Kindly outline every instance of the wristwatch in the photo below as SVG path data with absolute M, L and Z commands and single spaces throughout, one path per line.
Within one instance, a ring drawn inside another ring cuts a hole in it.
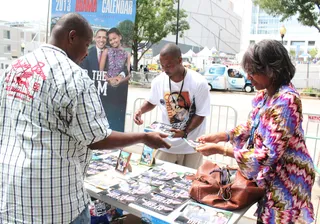
M 185 129 L 184 133 L 183 138 L 187 138 L 188 134 L 188 133 Z

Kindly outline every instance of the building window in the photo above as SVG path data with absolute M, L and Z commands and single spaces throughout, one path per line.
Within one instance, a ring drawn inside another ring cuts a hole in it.
M 308 41 L 308 46 L 315 46 L 315 41 Z
M 6 53 L 10 53 L 11 51 L 11 45 L 5 45 L 4 48 L 4 52 Z
M 33 41 L 36 35 L 35 33 L 32 33 L 32 39 Z
M 291 41 L 291 46 L 301 46 L 305 45 L 305 41 Z
M 4 29 L 3 34 L 4 39 L 10 39 L 10 31 L 9 30 L 5 30 Z
M 5 64 L 1 63 L 1 69 L 4 69 L 4 65 Z
M 20 38 L 23 39 L 24 39 L 24 32 L 21 32 L 20 34 Z
M 255 40 L 250 40 L 250 45 L 253 44 L 255 44 Z

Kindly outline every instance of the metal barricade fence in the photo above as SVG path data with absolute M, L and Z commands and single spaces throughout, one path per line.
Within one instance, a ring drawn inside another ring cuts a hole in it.
M 131 72 L 132 76 L 130 81 L 136 83 L 141 83 L 139 84 L 147 83 L 151 83 L 151 81 L 160 73 L 154 72 L 147 72 L 147 74 L 143 72 L 135 71 L 133 71 Z
M 303 113 L 303 120 L 304 118 L 303 124 L 303 128 L 305 132 L 305 138 L 307 147 L 310 154 L 314 162 L 315 166 L 317 170 L 317 181 L 319 181 L 319 177 L 320 173 L 319 174 L 320 164 L 320 114 L 307 113 Z
M 315 212 L 315 224 L 320 223 L 318 217 L 319 219 L 320 197 L 320 162 L 320 114 L 307 113 L 303 113 L 303 128 L 305 132 L 305 139 L 308 150 L 313 160 L 315 166 L 316 172 L 316 180 L 312 190 L 314 210 Z
M 207 117 L 206 122 L 206 133 L 214 133 L 228 130 L 236 126 L 237 120 L 238 115 L 236 110 L 232 107 L 223 105 L 213 105 L 213 103 L 210 107 L 210 116 Z M 153 110 L 149 112 L 142 115 L 142 120 L 145 122 L 141 125 L 136 125 L 133 121 L 133 113 L 142 106 L 145 99 L 141 98 L 137 98 L 134 103 L 131 119 L 132 124 L 130 132 L 143 132 L 145 127 L 149 125 L 155 121 L 160 121 L 162 116 L 159 107 L 157 107 Z M 234 160 L 229 157 L 225 157 L 220 155 L 213 155 L 205 158 L 214 162 L 222 164 L 231 165 L 236 164 Z

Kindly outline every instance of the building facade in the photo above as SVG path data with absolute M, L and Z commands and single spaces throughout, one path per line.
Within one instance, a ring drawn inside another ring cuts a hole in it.
M 32 51 L 41 45 L 40 44 L 45 42 L 45 38 L 46 36 L 44 27 L 38 24 L 22 23 L 24 22 L 18 23 L 10 23 L 1 21 L 0 24 L 0 58 L 4 58 L 9 59 L 16 58 L 24 54 Z
M 288 20 L 281 22 L 280 17 L 276 17 L 269 15 L 265 12 L 258 6 L 252 5 L 250 29 L 250 33 L 247 39 L 242 42 L 243 46 L 247 46 L 251 43 L 255 43 L 263 39 L 275 39 L 283 42 L 284 45 L 290 53 L 292 57 L 298 58 L 302 55 L 308 53 L 311 49 L 316 48 L 320 49 L 320 35 L 317 29 L 312 27 L 303 26 L 298 22 L 297 17 L 293 17 Z M 281 26 L 285 26 L 286 30 L 283 40 L 281 39 L 280 30 Z
M 179 45 L 184 53 L 191 49 L 195 52 L 198 52 L 206 46 L 210 49 L 214 48 L 218 51 L 227 53 L 228 54 L 237 54 L 240 50 L 242 18 L 234 12 L 233 3 L 229 0 L 180 0 L 180 9 L 185 10 L 188 15 L 187 20 L 190 26 L 189 30 L 185 31 L 184 36 L 178 39 Z M 164 41 L 155 46 L 153 55 L 157 55 L 162 46 L 167 42 L 171 42 L 175 43 L 176 39 L 176 35 L 169 35 Z

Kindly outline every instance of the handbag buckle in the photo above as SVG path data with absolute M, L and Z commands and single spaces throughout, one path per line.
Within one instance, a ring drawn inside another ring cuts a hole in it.
M 231 188 L 230 186 L 224 189 L 222 188 L 221 187 L 218 193 L 222 198 L 224 201 L 229 201 L 231 199 L 232 195 L 230 188 Z

